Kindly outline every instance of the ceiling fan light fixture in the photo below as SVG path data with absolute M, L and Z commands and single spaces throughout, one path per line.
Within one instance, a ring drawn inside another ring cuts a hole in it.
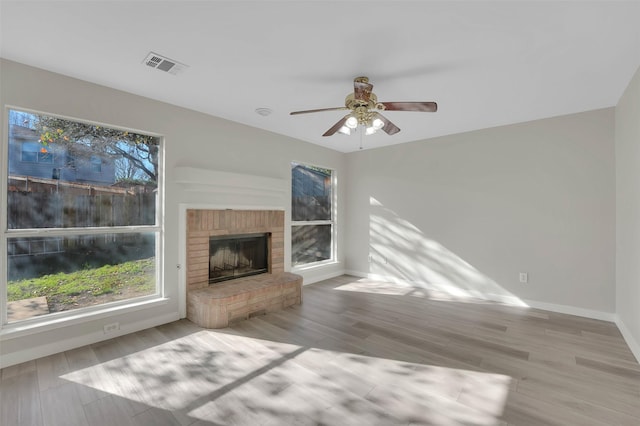
M 351 134 L 351 130 L 350 128 L 346 126 L 342 126 L 338 131 L 338 133 L 345 134 L 345 135 L 349 135 Z
M 350 129 L 354 129 L 357 128 L 358 124 L 358 119 L 354 116 L 352 114 L 346 121 L 344 125 Z
M 381 118 L 377 117 L 376 117 L 372 119 L 370 118 L 367 122 L 365 126 L 365 135 L 373 135 L 379 130 L 384 127 L 384 122 Z
M 376 133 L 378 129 L 372 126 L 368 126 L 370 127 L 366 127 L 365 134 L 366 136 L 372 135 Z

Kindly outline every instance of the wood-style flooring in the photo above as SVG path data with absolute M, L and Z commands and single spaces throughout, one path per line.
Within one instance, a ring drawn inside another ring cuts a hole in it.
M 0 374 L 0 425 L 91 425 L 341 425 L 640 425 L 640 367 L 614 324 L 534 309 L 507 306 L 477 300 L 457 301 L 420 289 L 343 276 L 304 287 L 303 304 L 280 312 L 252 318 L 222 330 L 206 330 L 184 320 L 6 368 Z

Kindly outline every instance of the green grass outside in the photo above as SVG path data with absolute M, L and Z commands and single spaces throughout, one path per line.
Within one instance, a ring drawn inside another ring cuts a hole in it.
M 70 304 L 75 297 L 80 295 L 94 297 L 121 292 L 125 290 L 141 294 L 151 294 L 155 288 L 155 258 L 150 258 L 113 265 L 107 265 L 93 269 L 87 269 L 69 273 L 58 273 L 35 278 L 12 281 L 8 281 L 8 301 L 14 301 L 44 296 L 48 298 L 54 298 L 62 302 L 68 301 Z

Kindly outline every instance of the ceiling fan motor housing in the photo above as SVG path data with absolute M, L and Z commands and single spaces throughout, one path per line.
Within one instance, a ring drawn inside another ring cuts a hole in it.
M 353 111 L 353 115 L 357 118 L 359 124 L 366 124 L 370 122 L 375 111 L 381 111 L 385 109 L 385 106 L 377 101 L 377 97 L 374 93 L 370 93 L 368 101 L 360 99 L 355 99 L 353 92 L 347 95 L 345 102 L 345 106 L 349 109 Z

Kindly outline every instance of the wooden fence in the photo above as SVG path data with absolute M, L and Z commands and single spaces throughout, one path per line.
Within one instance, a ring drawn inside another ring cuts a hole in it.
M 140 225 L 155 225 L 156 193 L 111 194 L 84 195 L 57 193 L 31 192 L 9 192 L 7 201 L 8 213 L 8 224 L 10 229 L 49 228 L 91 227 Z

